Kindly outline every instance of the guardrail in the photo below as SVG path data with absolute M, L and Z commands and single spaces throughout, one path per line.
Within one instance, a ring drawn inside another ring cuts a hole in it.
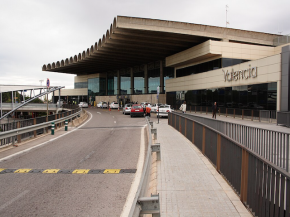
M 228 117 L 245 119 L 253 121 L 258 121 L 263 122 L 261 121 L 273 123 L 277 121 L 276 114 L 277 112 L 274 110 L 267 110 L 247 109 L 233 108 L 219 107 L 219 112 L 218 110 L 217 115 L 222 115 Z M 212 107 L 210 106 L 187 106 L 187 112 L 194 113 L 207 114 L 211 114 L 212 112 Z M 175 109 L 178 110 L 178 105 L 174 105 Z
M 277 131 L 273 130 L 268 130 L 260 128 L 248 126 L 247 125 L 232 123 L 214 119 L 196 116 L 193 114 L 183 114 L 190 119 L 199 122 L 216 130 L 248 148 L 255 152 L 257 154 L 266 159 L 277 166 L 289 172 L 290 164 L 290 150 L 289 146 L 290 134 Z
M 70 114 L 65 116 L 64 113 L 62 113 L 54 115 L 49 116 L 49 120 L 47 121 L 46 117 L 42 117 L 30 120 L 29 121 L 29 122 L 17 122 L 16 124 L 17 128 L 2 132 L 0 132 L 0 144 L 2 145 L 6 145 L 11 143 L 13 144 L 17 141 L 19 144 L 23 138 L 31 137 L 32 136 L 36 137 L 38 133 L 44 133 L 45 131 L 48 132 L 48 128 L 52 127 L 51 126 L 51 123 L 54 122 L 56 126 L 62 124 L 66 120 L 70 120 L 70 121 L 80 114 L 83 111 L 79 108 L 78 111 L 72 112 L 67 112 Z M 21 126 L 23 123 L 27 124 L 27 123 L 31 125 L 25 126 Z M 32 124 L 31 121 L 32 121 L 34 122 Z
M 222 174 L 239 196 L 241 201 L 246 205 L 255 216 L 277 216 L 290 217 L 290 177 L 288 173 L 252 151 L 248 148 L 216 130 L 197 121 L 188 118 L 188 116 L 174 112 L 175 113 L 169 113 L 168 124 L 170 125 L 181 133 L 190 141 L 210 160 L 220 174 Z
M 158 149 L 158 144 L 152 145 L 152 133 L 154 133 L 152 130 L 153 123 L 149 122 L 149 118 L 145 118 L 147 125 L 146 127 L 147 131 L 148 144 L 146 158 L 143 167 L 141 178 L 138 186 L 138 190 L 137 190 L 128 216 L 131 217 L 139 217 L 141 213 L 142 214 L 154 214 L 155 217 L 159 217 L 160 215 L 159 195 L 151 195 L 151 197 L 146 197 L 146 193 L 148 189 L 150 180 L 151 161 L 152 157 L 152 152 L 159 152 L 159 156 L 156 160 L 160 160 L 160 145 Z M 156 132 L 155 131 L 157 137 L 157 130 Z

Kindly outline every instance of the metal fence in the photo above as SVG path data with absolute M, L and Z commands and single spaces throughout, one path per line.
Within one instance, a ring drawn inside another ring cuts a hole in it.
M 58 119 L 62 117 L 66 117 L 77 112 L 81 110 L 81 108 L 77 108 L 71 111 L 66 111 L 58 114 L 50 115 L 48 117 L 48 121 L 46 116 L 34 118 L 30 119 L 22 120 L 15 122 L 0 124 L 0 132 L 6 132 L 12 130 L 26 127 L 51 121 Z M 39 129 L 35 132 L 33 131 L 24 133 L 17 137 L 11 137 L 0 140 L 0 146 L 6 145 L 16 141 L 19 139 L 24 139 L 41 134 L 45 132 L 43 127 L 43 129 Z
M 245 119 L 247 120 L 258 121 L 263 122 L 276 123 L 277 118 L 276 113 L 278 113 L 274 110 L 258 110 L 250 109 L 230 108 L 220 107 L 218 112 L 217 113 L 220 117 L 220 115 L 228 117 Z M 210 114 L 212 114 L 212 107 L 210 106 L 187 106 L 186 110 L 191 113 Z M 173 106 L 174 109 L 176 110 L 180 109 L 178 105 Z
M 241 124 L 232 123 L 219 120 L 202 117 L 191 114 L 183 114 L 190 119 L 201 123 L 212 128 L 229 137 L 235 141 L 245 146 L 277 166 L 289 172 L 290 164 L 290 150 L 289 146 L 290 134 L 281 132 L 254 127 L 249 126 Z
M 265 216 L 269 217 L 276 216 L 290 217 L 290 177 L 288 173 L 252 151 L 248 148 L 216 130 L 206 125 L 195 120 L 190 119 L 188 115 L 173 112 L 168 115 L 168 124 L 172 126 L 181 133 L 197 147 L 213 164 L 216 168 L 218 172 L 224 176 L 239 196 L 241 201 L 246 205 L 255 216 Z

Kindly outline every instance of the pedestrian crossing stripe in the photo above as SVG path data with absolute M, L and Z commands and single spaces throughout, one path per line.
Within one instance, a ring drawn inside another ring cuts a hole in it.
M 132 173 L 136 173 L 136 169 L 33 169 L 29 168 L 19 169 L 10 169 L 0 168 L 0 174 L 16 173 L 21 174 L 25 173 L 28 174 L 34 173 L 41 174 L 119 174 Z

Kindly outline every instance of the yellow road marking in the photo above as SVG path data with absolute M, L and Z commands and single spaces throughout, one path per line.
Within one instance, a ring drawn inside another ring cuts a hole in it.
M 89 169 L 77 169 L 73 171 L 72 174 L 86 174 L 91 170 Z
M 46 169 L 48 170 L 44 170 L 43 173 L 51 174 L 56 173 L 61 169 Z
M 3 168 L 0 168 L 0 172 L 1 172 L 6 169 Z
M 19 169 L 14 172 L 15 173 L 27 173 L 31 170 L 33 169 Z
M 103 173 L 105 174 L 110 173 L 119 173 L 121 169 L 106 169 Z

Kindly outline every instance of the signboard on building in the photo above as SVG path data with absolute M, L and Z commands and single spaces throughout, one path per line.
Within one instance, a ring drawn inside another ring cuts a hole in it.
M 223 68 L 222 70 L 224 74 L 224 81 L 236 81 L 242 79 L 246 79 L 253 78 L 257 77 L 257 67 L 251 67 L 251 65 L 250 64 L 248 69 L 235 71 L 233 67 L 232 69 L 233 70 L 229 72 L 227 69 L 226 72 Z

